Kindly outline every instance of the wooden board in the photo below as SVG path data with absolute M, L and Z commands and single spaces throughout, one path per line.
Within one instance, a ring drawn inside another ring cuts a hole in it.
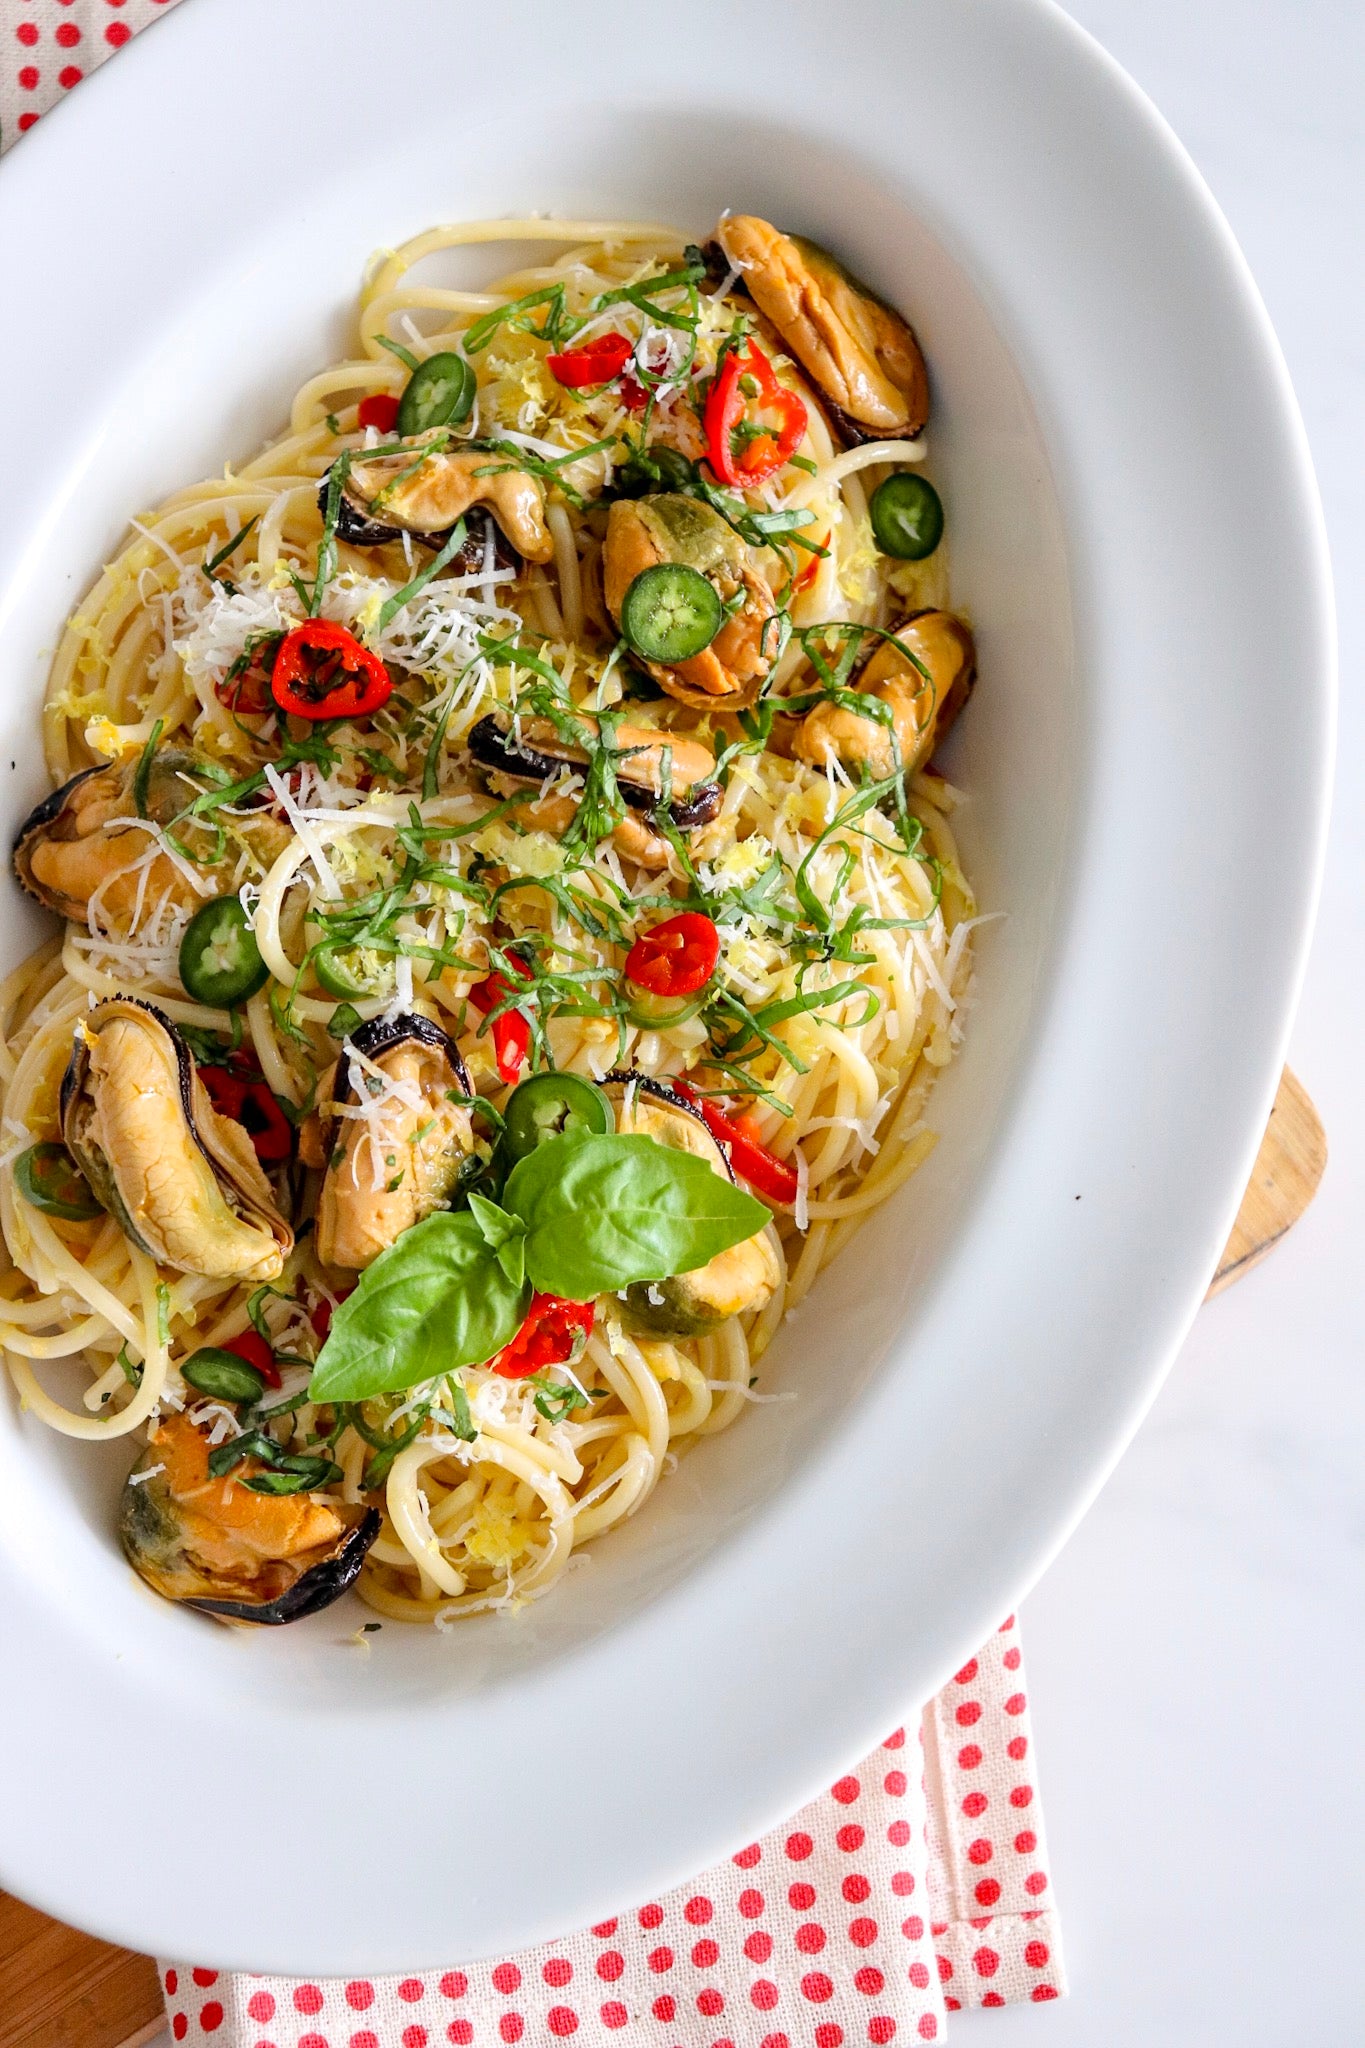
M 1288 1067 L 1283 1073 L 1267 1129 L 1237 1219 L 1208 1291 L 1210 1298 L 1261 1261 L 1307 1209 L 1322 1177 L 1328 1157 L 1325 1130 L 1308 1095 Z
M 155 1963 L 69 1929 L 0 1892 L 0 2048 L 132 2048 L 157 2036 L 165 2022 Z
M 0 1892 L 0 2048 L 138 2048 L 161 2032 L 164 2017 L 155 1963 L 66 1928 Z M 1286 1068 L 1247 1192 L 1209 1291 L 1210 1297 L 1244 1274 L 1273 1248 L 1308 1206 L 1323 1174 L 1327 1153 L 1325 1134 L 1311 1102 L 1297 1080 Z

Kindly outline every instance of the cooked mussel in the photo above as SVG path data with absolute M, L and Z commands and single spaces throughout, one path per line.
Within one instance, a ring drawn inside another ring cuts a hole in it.
M 544 486 L 505 452 L 483 443 L 467 443 L 448 451 L 440 441 L 424 456 L 424 437 L 408 442 L 401 452 L 374 458 L 351 457 L 341 486 L 336 531 L 341 540 L 355 546 L 379 546 L 399 539 L 405 533 L 431 547 L 441 547 L 459 519 L 483 506 L 517 557 L 543 564 L 553 559 L 553 543 L 544 517 Z M 456 560 L 475 571 L 484 561 L 484 536 L 471 534 Z M 325 515 L 330 477 L 323 478 L 318 502 Z
M 927 374 L 918 342 L 906 321 L 815 242 L 785 234 L 758 217 L 731 214 L 719 222 L 715 239 L 728 262 L 785 345 L 818 387 L 836 424 L 850 442 L 913 437 L 924 427 L 930 407 Z
M 668 759 L 671 797 L 667 814 L 679 831 L 691 834 L 714 819 L 722 804 L 722 790 L 713 779 L 714 757 L 706 746 L 689 736 L 622 723 L 615 727 L 613 741 L 617 756 L 616 779 L 620 796 L 631 812 L 616 828 L 612 839 L 624 854 L 649 868 L 667 865 L 669 844 L 649 823 L 660 802 Z M 510 731 L 491 713 L 473 726 L 467 743 L 493 794 L 507 796 L 522 788 L 538 790 L 565 765 L 577 771 L 587 764 L 587 749 L 565 739 L 548 720 L 527 717 Z M 577 796 L 551 793 L 525 805 L 525 822 L 556 837 L 566 830 L 577 808 Z M 586 739 L 598 732 L 597 720 L 587 713 L 573 714 Z
M 466 539 L 450 561 L 451 574 L 476 575 L 490 568 L 496 571 L 521 568 L 523 560 L 496 520 L 484 510 L 472 510 L 466 517 Z M 343 494 L 339 504 L 336 531 L 338 538 L 349 545 L 364 548 L 384 546 L 402 540 L 402 530 L 368 518 Z M 449 537 L 448 533 L 413 534 L 409 537 L 427 548 L 439 549 Z M 319 507 L 326 514 L 326 482 L 319 495 Z
M 257 1492 L 243 1482 L 259 1468 L 249 1459 L 225 1477 L 213 1478 L 208 1469 L 209 1444 L 190 1412 L 162 1417 L 124 1487 L 120 1508 L 120 1538 L 130 1564 L 157 1593 L 230 1622 L 278 1625 L 299 1619 L 329 1606 L 353 1583 L 380 1528 L 380 1515 L 306 1492 L 279 1495 Z
M 682 493 L 663 492 L 632 500 L 619 499 L 610 506 L 602 561 L 605 602 L 619 626 L 626 593 L 638 575 L 663 563 L 678 563 L 695 570 L 712 582 L 728 613 L 714 638 L 700 653 L 671 665 L 640 659 L 640 664 L 669 695 L 698 709 L 738 711 L 754 704 L 781 646 L 773 594 L 759 569 L 752 549 L 725 519 L 704 501 Z
M 703 1336 L 734 1315 L 763 1308 L 782 1280 L 779 1260 L 766 1229 L 721 1253 L 701 1268 L 656 1282 L 635 1284 L 626 1289 L 626 1304 L 632 1321 L 644 1329 L 671 1336 Z M 614 1107 L 617 1132 L 647 1135 L 660 1143 L 704 1159 L 716 1172 L 733 1181 L 735 1177 L 727 1157 L 698 1112 L 665 1082 L 630 1069 L 612 1071 L 602 1085 Z
M 874 780 L 886 778 L 900 766 L 908 772 L 926 762 L 947 733 L 970 694 L 976 678 L 975 647 L 969 626 L 952 614 L 938 609 L 909 614 L 895 629 L 895 639 L 882 641 L 853 682 L 853 688 L 891 708 L 892 726 L 832 702 L 818 704 L 805 716 L 794 741 L 794 753 L 812 766 L 823 768 L 835 759 L 857 779 L 865 769 Z
M 151 840 L 147 825 L 168 826 L 206 786 L 190 778 L 198 767 L 194 755 L 170 748 L 153 756 L 144 768 L 140 754 L 83 770 L 39 803 L 22 824 L 13 849 L 14 873 L 27 892 L 58 915 L 85 923 L 94 900 L 99 915 L 109 924 L 127 920 L 140 899 L 149 905 L 168 895 L 176 902 L 197 902 L 199 898 L 184 871 L 163 851 L 146 863 Z
M 62 1137 L 94 1192 L 134 1243 L 159 1263 L 188 1273 L 261 1282 L 278 1278 L 294 1242 L 244 1127 L 214 1110 L 184 1039 L 170 1020 L 149 1003 L 117 996 L 98 1005 L 79 1024 L 60 1092 Z
M 362 1271 L 406 1229 L 446 1203 L 475 1154 L 471 1107 L 475 1089 L 456 1045 L 434 1022 L 415 1014 L 368 1022 L 350 1035 L 350 1052 L 340 1060 L 314 1144 L 326 1164 L 316 1217 L 317 1254 L 326 1265 Z

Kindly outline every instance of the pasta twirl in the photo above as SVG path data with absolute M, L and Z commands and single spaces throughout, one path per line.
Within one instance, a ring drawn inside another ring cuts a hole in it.
M 387 1618 L 446 1623 L 546 1594 L 582 1545 L 640 1510 L 683 1450 L 742 1416 L 780 1323 L 856 1227 L 927 1156 L 926 1093 L 957 1045 L 976 907 L 952 838 L 957 794 L 929 759 L 972 681 L 971 634 L 946 609 L 946 548 L 892 555 L 877 495 L 925 461 L 918 350 L 901 318 L 766 224 L 729 217 L 704 253 L 663 226 L 504 220 L 431 230 L 374 263 L 360 298 L 357 354 L 304 384 L 280 440 L 138 517 L 61 635 L 42 712 L 46 762 L 63 795 L 38 814 L 19 857 L 21 880 L 68 921 L 1 988 L 0 1341 L 23 1404 L 67 1435 L 137 1439 L 124 1543 L 168 1545 L 149 1577 L 176 1598 L 227 1586 L 232 1619 L 311 1611 L 324 1566 Z M 719 1250 L 580 1301 L 503 1267 L 521 1325 L 490 1354 L 350 1398 L 319 1398 L 318 1353 L 359 1322 L 375 1260 L 434 1216 L 507 1216 L 508 1116 L 526 1145 L 642 1134 L 763 1195 L 772 1220 Z M 473 291 L 438 281 L 448 251 L 518 242 L 527 261 Z M 508 1105 L 536 1074 L 577 1077 L 544 1130 Z M 189 1164 L 177 1190 L 137 1155 L 154 1112 Z M 781 279 L 799 265 L 827 318 L 817 337 Z M 938 506 L 924 482 L 899 507 Z

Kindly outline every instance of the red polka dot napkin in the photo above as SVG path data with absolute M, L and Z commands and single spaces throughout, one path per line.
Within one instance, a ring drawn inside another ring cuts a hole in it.
M 0 151 L 8 147 L 64 94 L 145 26 L 169 10 L 177 0 L 0 0 Z
M 226 2048 L 497 2048 L 572 2040 L 577 2048 L 843 2048 L 942 2040 L 950 2012 L 1057 1998 L 1065 1989 L 1058 1928 L 1052 1907 L 1017 1627 L 1012 1619 L 927 1707 L 917 1727 L 895 1730 L 878 1750 L 778 1830 L 678 1890 L 577 1934 L 505 1957 L 396 1977 L 311 1981 L 215 1972 L 182 1964 L 161 1966 L 173 2040 Z
M 778 1830 L 682 1888 L 593 1928 L 512 1956 L 394 1978 L 311 1981 L 221 1973 L 184 1964 L 161 1965 L 172 2040 L 232 2048 L 500 2048 L 573 2040 L 576 2048 L 649 2042 L 652 2048 L 844 2048 L 941 2040 L 951 2012 L 1058 1998 L 1066 1986 L 1050 1888 L 1017 1629 L 1012 1619 L 925 1709 L 917 1727 L 895 1730 L 877 1752 Z M 7 148 L 62 95 L 177 0 L 0 0 L 0 148 Z

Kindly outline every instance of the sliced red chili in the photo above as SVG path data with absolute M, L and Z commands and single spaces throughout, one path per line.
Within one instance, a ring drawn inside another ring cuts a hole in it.
M 262 714 L 275 708 L 270 692 L 271 673 L 283 635 L 272 632 L 259 638 L 239 655 L 215 687 L 219 701 L 232 711 L 250 715 Z
M 253 1327 L 225 1343 L 220 1348 L 240 1358 L 259 1372 L 268 1387 L 279 1388 L 283 1382 L 271 1348 Z
M 493 1370 L 504 1378 L 521 1379 L 548 1366 L 564 1363 L 578 1355 L 593 1327 L 595 1309 L 593 1302 L 576 1302 L 536 1292 L 520 1331 L 493 1361 Z
M 632 413 L 643 411 L 654 393 L 654 386 L 644 380 L 638 370 L 632 366 L 621 378 L 620 397 L 623 406 Z M 644 369 L 657 386 L 670 362 L 670 353 L 666 344 L 660 346 L 657 342 L 645 350 Z
M 696 993 L 711 979 L 719 956 L 719 935 L 713 920 L 699 912 L 683 912 L 659 924 L 641 936 L 630 949 L 625 966 L 626 978 L 651 994 L 672 998 Z
M 243 1074 L 224 1066 L 200 1065 L 198 1072 L 214 1107 L 219 1113 L 243 1125 L 249 1135 L 259 1160 L 266 1164 L 278 1163 L 290 1158 L 293 1147 L 292 1127 L 264 1079 Z
M 585 344 L 546 356 L 546 366 L 561 385 L 572 390 L 606 385 L 619 376 L 633 355 L 634 345 L 623 333 L 611 331 Z
M 708 459 L 719 481 L 732 488 L 748 488 L 771 479 L 798 449 L 807 427 L 807 409 L 801 396 L 781 385 L 769 359 L 751 339 L 744 354 L 736 349 L 727 354 L 713 381 L 705 406 L 703 422 L 708 444 Z
M 360 402 L 357 415 L 358 424 L 362 429 L 372 426 L 385 435 L 392 433 L 397 423 L 400 401 L 397 396 L 386 392 L 372 393 Z
M 531 1036 L 529 1021 L 521 1010 L 511 1009 L 495 1018 L 490 1028 L 498 1074 L 503 1081 L 510 1084 L 516 1081 L 526 1060 Z M 497 969 L 470 989 L 470 999 L 485 1016 L 514 992 L 514 985 Z M 511 962 L 519 979 L 529 979 L 529 971 Z
M 275 703 L 282 711 L 311 720 L 353 719 L 372 714 L 388 700 L 393 684 L 383 661 L 337 624 L 316 618 L 291 630 L 280 644 L 272 670 L 271 691 Z
M 677 1080 L 672 1085 L 702 1116 L 713 1137 L 726 1147 L 733 1170 L 759 1194 L 774 1204 L 788 1206 L 795 1201 L 799 1184 L 796 1171 L 765 1148 L 745 1125 L 748 1119 L 731 1117 L 711 1098 L 701 1095 L 685 1081 Z

